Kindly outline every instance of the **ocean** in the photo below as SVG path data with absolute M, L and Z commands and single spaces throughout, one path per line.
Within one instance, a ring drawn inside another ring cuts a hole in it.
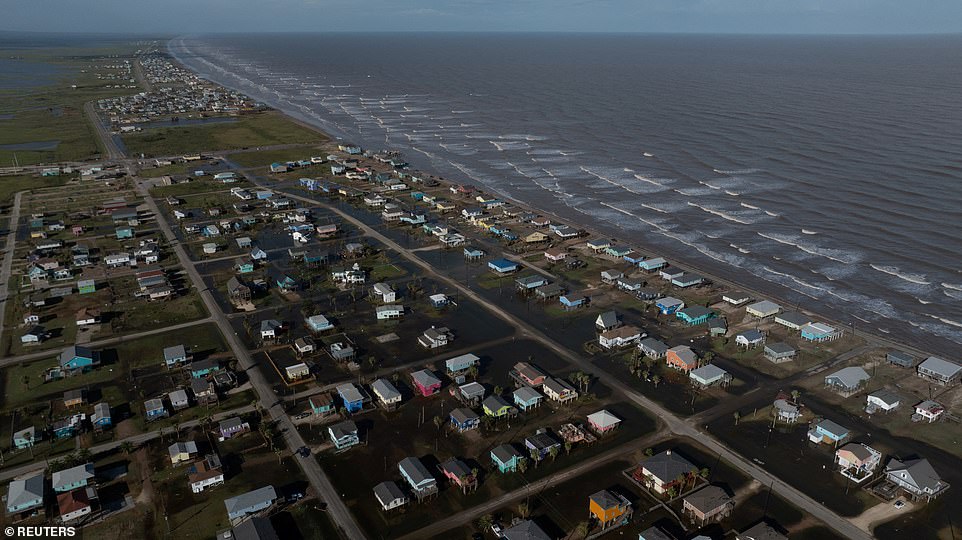
M 894 37 L 818 37 L 550 34 L 289 34 L 190 36 L 173 39 L 168 47 L 179 60 L 212 80 L 237 89 L 337 136 L 373 149 L 400 149 L 415 167 L 457 181 L 470 182 L 700 268 L 852 325 L 954 357 L 962 340 L 962 154 L 962 36 Z

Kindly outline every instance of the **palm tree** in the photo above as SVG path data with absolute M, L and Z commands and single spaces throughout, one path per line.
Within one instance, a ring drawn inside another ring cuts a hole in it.
M 479 374 L 478 369 L 476 365 L 473 365 L 467 370 L 466 375 L 473 380 L 476 380 Z
M 528 460 L 527 459 L 523 457 L 519 457 L 517 461 L 517 468 L 522 474 L 526 472 L 528 464 Z
M 641 371 L 641 376 L 644 380 L 648 380 L 650 376 L 650 371 L 647 369 L 645 369 Z
M 535 449 L 531 448 L 529 452 L 531 459 L 535 462 L 536 466 L 536 468 L 539 464 L 540 460 L 540 456 L 539 452 Z
M 573 445 L 570 441 L 566 441 L 564 444 L 566 455 L 569 455 Z
M 710 472 L 709 468 L 705 467 L 704 467 L 699 470 L 699 474 L 702 478 L 707 479 L 709 476 Z
M 482 533 L 487 533 L 490 529 L 493 524 L 494 519 L 491 514 L 484 514 L 478 519 L 477 523 L 478 527 Z
M 791 392 L 792 399 L 793 401 L 796 405 L 798 404 L 801 392 L 797 389 L 793 389 Z
M 559 447 L 556 445 L 549 448 L 549 454 L 552 459 L 552 463 L 555 460 L 559 453 Z
M 653 449 L 650 447 L 649 447 L 644 450 L 644 454 L 646 457 L 650 457 L 653 456 Z
M 530 512 L 529 504 L 525 503 L 520 503 L 517 508 L 519 516 L 523 519 L 527 518 Z
M 503 389 L 500 385 L 494 387 L 493 394 L 499 396 L 502 394 L 503 390 Z
M 734 410 L 733 415 L 735 421 L 735 425 L 737 426 L 741 416 L 739 411 L 735 411 Z
M 432 420 L 432 421 L 436 427 L 440 431 L 443 422 L 440 416 L 434 416 Z
M 124 455 L 127 456 L 134 451 L 134 445 L 129 441 L 123 441 L 119 446 L 119 448 Z
M 590 524 L 586 521 L 580 521 L 576 527 L 575 532 L 576 536 L 585 539 L 587 538 L 590 530 Z
M 658 384 L 661 382 L 662 378 L 660 375 L 656 374 L 651 379 L 655 387 L 657 388 Z

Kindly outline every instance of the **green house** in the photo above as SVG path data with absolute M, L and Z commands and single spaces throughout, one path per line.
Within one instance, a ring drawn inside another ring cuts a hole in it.
M 94 280 L 80 280 L 77 284 L 79 294 L 90 294 L 96 292 L 96 286 Z
M 511 404 L 501 397 L 496 395 L 492 395 L 485 399 L 482 403 L 483 410 L 486 415 L 497 418 L 508 416 L 517 411 Z

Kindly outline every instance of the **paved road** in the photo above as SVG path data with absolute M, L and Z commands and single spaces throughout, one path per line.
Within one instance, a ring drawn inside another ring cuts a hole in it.
M 104 157 L 109 160 L 119 160 L 124 158 L 125 154 L 117 145 L 111 133 L 103 123 L 95 108 L 95 102 L 91 101 L 84 104 L 84 111 L 91 125 L 97 134 L 104 147 L 106 154 Z
M 142 185 L 138 183 L 138 188 L 144 193 L 146 201 L 167 239 L 200 295 L 237 359 L 239 364 L 247 373 L 252 386 L 259 397 L 262 405 L 276 424 L 290 449 L 295 452 L 296 458 L 309 482 L 327 506 L 328 514 L 349 540 L 362 539 L 366 536 L 315 459 L 297 454 L 296 450 L 306 445 L 290 418 L 283 408 L 272 387 L 264 377 L 247 349 L 233 329 L 183 247 L 177 239 L 153 198 L 144 190 Z
M 10 294 L 8 285 L 10 281 L 15 249 L 16 233 L 19 220 L 22 195 L 22 191 L 15 193 L 13 204 L 11 210 L 11 215 L 5 244 L 3 245 L 4 253 L 2 263 L 0 263 L 0 339 L 2 339 L 2 333 L 5 321 L 6 309 Z
M 178 425 L 135 435 L 88 448 L 92 455 L 102 454 L 117 448 L 127 441 L 136 447 L 164 435 L 176 435 L 179 431 L 192 428 L 201 425 L 201 420 L 192 420 Z M 0 481 L 6 481 L 34 471 L 44 469 L 49 463 L 45 460 L 34 462 L 21 466 L 0 471 Z M 213 421 L 218 421 L 229 417 L 241 415 L 254 411 L 253 406 L 248 405 L 212 415 Z
M 138 339 L 153 335 L 177 330 L 211 322 L 213 321 L 212 317 L 207 317 L 202 319 L 174 325 L 156 328 L 141 332 L 87 343 L 84 345 L 93 348 L 100 348 Z M 59 354 L 59 350 L 52 349 L 17 356 L 0 359 L 0 368 L 16 364 L 43 359 L 51 359 L 55 357 Z M 0 320 L 2 320 L 2 314 L 0 314 Z
M 427 274 L 456 289 L 495 315 L 513 325 L 522 333 L 537 341 L 586 373 L 592 374 L 605 384 L 625 396 L 637 405 L 653 413 L 674 434 L 694 439 L 751 477 L 765 485 L 771 485 L 776 493 L 806 512 L 821 520 L 837 532 L 850 539 L 870 539 L 871 535 L 860 529 L 848 520 L 838 515 L 795 488 L 782 481 L 730 449 L 692 424 L 680 419 L 659 404 L 642 395 L 609 372 L 598 369 L 588 361 L 552 340 L 532 326 L 496 305 L 487 301 L 467 286 L 439 272 L 432 266 L 378 231 L 336 207 L 328 207 L 344 219 L 423 269 Z M 318 201 L 292 193 L 281 193 L 286 197 L 317 205 Z M 259 185 L 253 177 L 247 176 L 250 180 Z

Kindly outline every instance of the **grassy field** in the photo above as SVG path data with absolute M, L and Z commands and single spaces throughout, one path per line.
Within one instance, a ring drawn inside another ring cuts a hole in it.
M 32 49 L 28 51 L 3 50 L 4 54 L 23 56 L 29 61 L 53 64 L 63 68 L 55 84 L 36 88 L 23 88 L 0 93 L 0 113 L 6 118 L 0 121 L 0 145 L 40 142 L 57 142 L 51 150 L 0 149 L 0 164 L 9 165 L 15 157 L 20 164 L 27 165 L 48 162 L 89 159 L 99 154 L 100 150 L 95 133 L 84 117 L 83 104 L 89 101 L 115 96 L 135 93 L 137 89 L 105 87 L 114 81 L 97 80 L 96 72 L 111 71 L 97 66 L 107 60 L 106 55 L 124 55 L 133 51 L 126 44 L 108 48 Z
M 211 323 L 207 323 L 181 329 L 140 338 L 136 340 L 121 343 L 115 347 L 118 358 L 127 358 L 132 368 L 139 368 L 163 363 L 163 348 L 183 343 L 194 356 L 205 356 L 228 351 L 227 346 L 221 334 L 215 325 Z
M 234 153 L 226 157 L 231 161 L 243 167 L 255 167 L 268 166 L 274 162 L 284 162 L 297 160 L 308 159 L 314 155 L 318 155 L 319 151 L 313 148 L 288 148 L 290 149 L 268 150 Z M 311 167 L 320 170 L 321 165 Z
M 7 203 L 13 200 L 14 194 L 18 191 L 61 186 L 65 185 L 69 178 L 68 176 L 48 177 L 42 177 L 34 175 L 17 175 L 15 176 L 6 176 L 0 177 L 0 203 Z
M 286 144 L 302 144 L 323 142 L 323 137 L 318 133 L 293 122 L 278 112 L 264 112 L 241 117 L 238 122 L 227 124 L 156 128 L 125 136 L 124 143 L 130 153 L 151 156 L 176 155 L 207 151 L 244 149 L 252 147 Z

